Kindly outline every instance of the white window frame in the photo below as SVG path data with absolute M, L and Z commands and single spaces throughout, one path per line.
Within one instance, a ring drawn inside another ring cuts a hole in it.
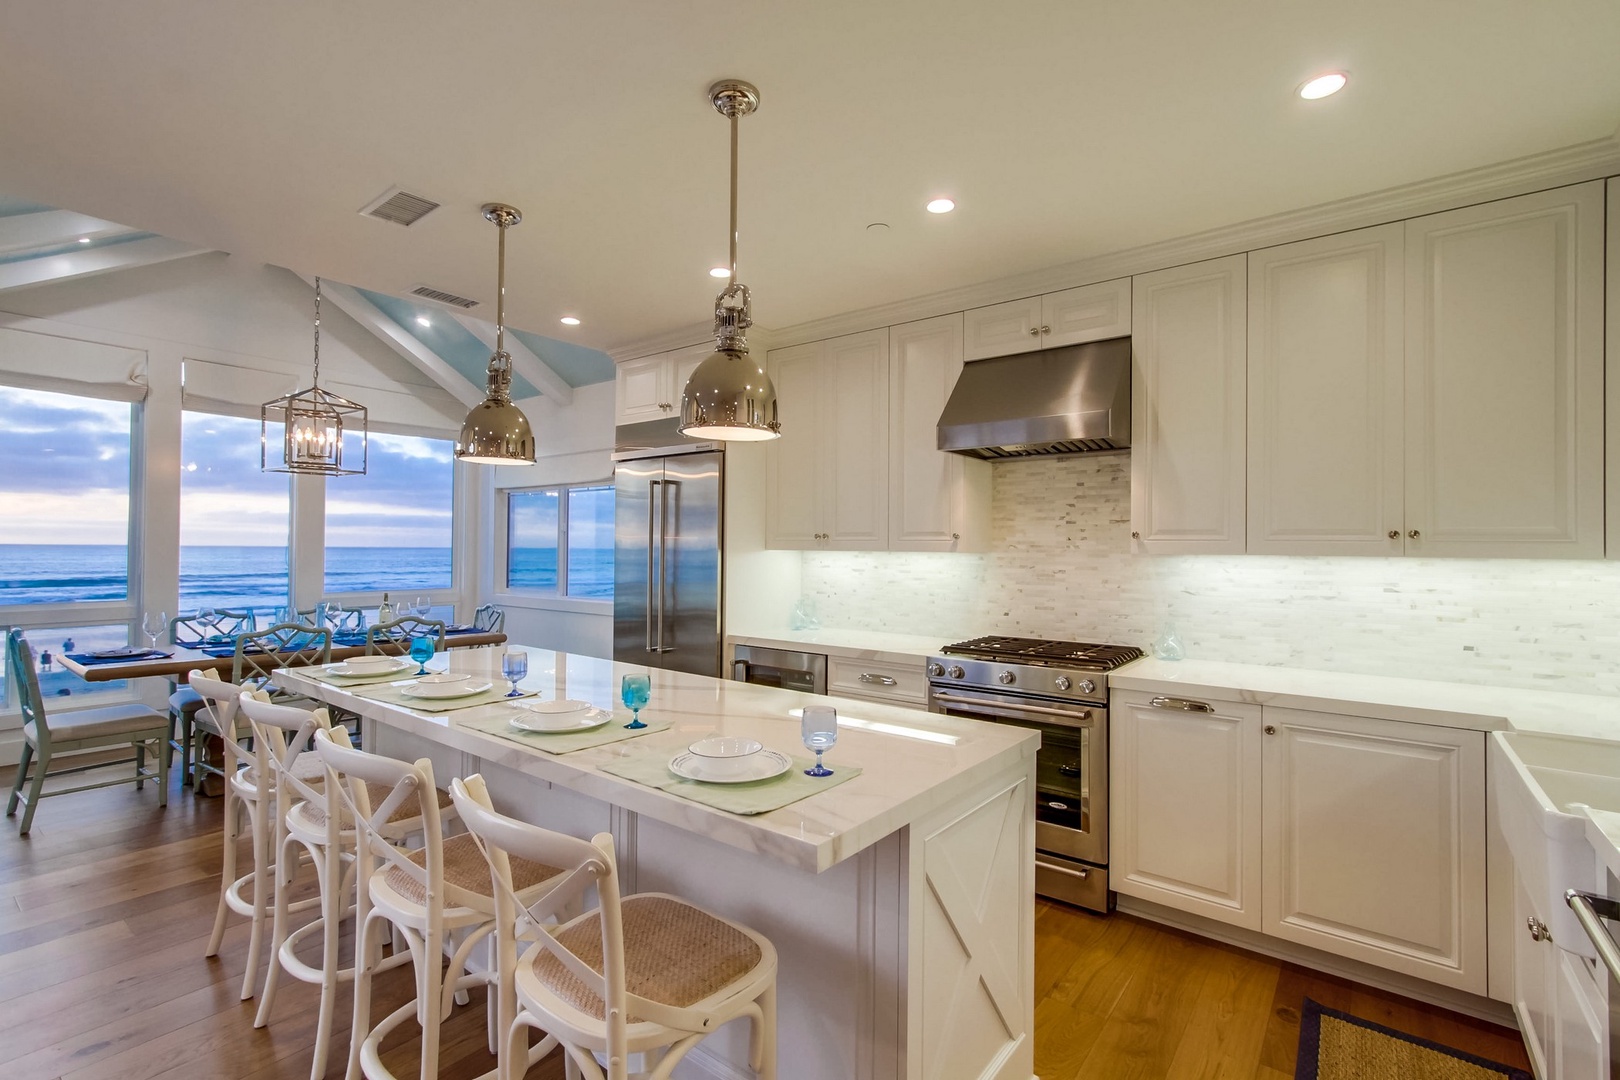
M 568 492 L 575 489 L 614 487 L 613 477 L 592 480 L 497 489 L 495 493 L 500 523 L 494 547 L 495 598 L 500 604 L 592 614 L 612 614 L 613 599 L 580 598 L 567 595 L 568 535 Z M 558 593 L 554 594 L 509 585 L 509 556 L 511 544 L 511 496 L 558 492 Z

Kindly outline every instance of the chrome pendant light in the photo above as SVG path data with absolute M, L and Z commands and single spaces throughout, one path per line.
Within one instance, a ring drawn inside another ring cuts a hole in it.
M 310 388 L 277 398 L 261 406 L 261 470 L 267 472 L 296 473 L 331 476 L 365 474 L 367 466 L 368 432 L 366 408 L 346 398 L 331 393 L 319 387 L 319 363 L 321 280 L 318 276 L 315 280 L 314 343 L 314 370 Z M 273 424 L 281 424 L 283 446 L 281 463 L 271 465 L 268 455 L 268 429 Z M 344 463 L 345 433 L 358 434 L 359 466 Z
M 730 80 L 714 84 L 708 93 L 715 109 L 730 120 L 731 135 L 730 206 L 730 280 L 715 302 L 716 351 L 704 359 L 693 372 L 684 389 L 679 430 L 689 437 L 727 441 L 760 441 L 780 437 L 775 389 L 763 365 L 749 355 L 745 332 L 751 325 L 749 289 L 737 280 L 738 192 L 738 126 L 740 118 L 754 112 L 760 103 L 757 89 L 748 83 Z
M 488 364 L 486 398 L 468 413 L 455 447 L 457 460 L 482 464 L 532 465 L 535 461 L 535 446 L 531 427 L 526 415 L 511 401 L 512 358 L 504 349 L 505 258 L 506 230 L 522 220 L 521 212 L 512 206 L 492 203 L 482 207 L 483 216 L 499 228 L 496 350 Z

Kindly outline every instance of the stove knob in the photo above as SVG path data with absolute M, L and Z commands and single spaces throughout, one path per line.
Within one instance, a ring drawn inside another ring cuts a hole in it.
M 1003 671 L 997 675 L 998 682 L 1004 685 L 1010 685 L 1014 683 L 1016 677 L 1012 671 Z
M 965 671 L 959 666 L 953 665 L 947 669 L 946 674 L 949 678 L 956 679 L 962 679 L 965 675 Z
M 1093 693 L 1096 689 L 1095 683 L 1089 679 L 1085 679 L 1078 685 L 1081 692 L 1088 694 Z
M 1055 685 L 1058 690 L 1063 691 L 1069 691 L 1072 685 L 1071 680 L 1066 676 L 1060 675 L 1055 678 Z
M 944 674 L 944 669 L 943 665 L 936 663 L 930 663 L 927 668 L 927 673 L 929 677 L 938 677 Z

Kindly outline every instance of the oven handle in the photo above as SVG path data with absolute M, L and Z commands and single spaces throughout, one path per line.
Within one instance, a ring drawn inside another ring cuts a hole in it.
M 1089 878 L 1090 867 L 1073 867 L 1061 865 L 1044 860 L 1037 856 L 1035 864 L 1038 869 L 1045 870 L 1084 880 Z
M 994 700 L 988 700 L 964 696 L 943 692 L 935 692 L 932 697 L 935 701 L 951 703 L 973 707 L 1003 709 L 1059 718 L 1069 726 L 1078 727 L 1090 727 L 1094 723 L 1092 710 L 1075 711 Z
M 1565 894 L 1566 903 L 1573 911 L 1592 943 L 1612 979 L 1620 980 L 1620 951 L 1611 935 L 1601 923 L 1600 918 L 1620 919 L 1620 904 L 1615 901 L 1570 889 Z
M 1204 702 L 1172 697 L 1156 696 L 1150 699 L 1149 703 L 1153 708 L 1173 709 L 1185 711 L 1211 713 L 1215 711 L 1212 706 Z

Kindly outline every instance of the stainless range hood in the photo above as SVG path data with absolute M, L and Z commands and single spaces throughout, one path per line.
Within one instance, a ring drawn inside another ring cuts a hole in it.
M 1038 455 L 1068 454 L 1129 448 L 1130 442 L 1130 338 L 1125 337 L 966 363 L 939 420 L 937 436 L 938 449 L 991 460 Z

